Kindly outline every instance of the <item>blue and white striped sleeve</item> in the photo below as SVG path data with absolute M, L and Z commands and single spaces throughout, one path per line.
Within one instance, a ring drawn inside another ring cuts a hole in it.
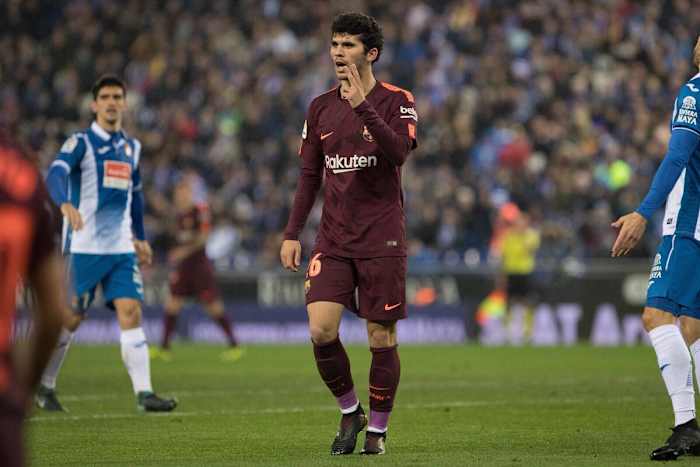
M 649 220 L 655 211 L 663 205 L 692 155 L 697 149 L 700 142 L 700 133 L 691 128 L 684 126 L 673 127 L 667 153 L 657 171 L 647 194 L 637 210 L 642 216 Z
M 77 134 L 73 134 L 64 143 L 52 164 L 50 165 L 46 180 L 48 191 L 53 201 L 59 206 L 69 201 L 68 198 L 68 177 L 71 172 L 79 167 L 86 150 L 85 142 L 81 136 Z

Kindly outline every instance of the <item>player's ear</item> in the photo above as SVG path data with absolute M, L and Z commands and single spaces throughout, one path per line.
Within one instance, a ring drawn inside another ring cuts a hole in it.
M 94 113 L 96 114 L 98 109 L 97 108 L 97 104 L 95 100 L 93 99 L 94 100 L 90 101 L 90 110 Z
M 378 57 L 379 52 L 377 48 L 373 48 L 366 52 L 366 58 L 369 63 L 372 63 L 376 61 Z

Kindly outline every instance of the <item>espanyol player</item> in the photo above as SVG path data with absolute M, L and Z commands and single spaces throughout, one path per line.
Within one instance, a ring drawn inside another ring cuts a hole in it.
M 97 117 L 89 128 L 70 136 L 51 165 L 47 178 L 51 198 L 59 206 L 64 217 L 64 252 L 68 254 L 74 292 L 73 313 L 61 335 L 58 346 L 43 376 L 36 400 L 38 406 L 48 410 L 64 410 L 55 395 L 56 378 L 74 333 L 83 319 L 94 298 L 97 286 L 101 285 L 107 306 L 115 310 L 121 332 L 121 355 L 132 382 L 137 398 L 137 409 L 147 411 L 172 411 L 176 406 L 176 400 L 157 397 L 152 390 L 148 349 L 141 321 L 142 280 L 137 260 L 149 264 L 152 257 L 151 249 L 145 238 L 143 218 L 143 199 L 139 167 L 142 144 L 122 131 L 122 120 L 126 107 L 126 86 L 119 78 L 109 75 L 100 78 L 92 88 L 93 100 L 90 107 Z
M 647 300 L 642 319 L 656 353 L 659 368 L 671 400 L 675 416 L 673 432 L 664 445 L 651 452 L 651 460 L 672 460 L 684 454 L 700 455 L 700 430 L 697 423 L 694 395 L 692 359 L 695 359 L 695 372 L 700 381 L 700 263 L 700 126 L 698 122 L 698 106 L 700 102 L 700 73 L 696 73 L 680 90 L 674 104 L 668 152 L 654 177 L 650 190 L 638 209 L 612 223 L 620 231 L 612 249 L 612 257 L 624 256 L 632 249 L 643 235 L 648 219 L 665 201 L 666 205 L 663 221 L 663 237 L 653 263 L 647 291 Z M 700 37 L 694 48 L 694 65 L 700 69 Z M 679 317 L 680 329 L 675 325 Z

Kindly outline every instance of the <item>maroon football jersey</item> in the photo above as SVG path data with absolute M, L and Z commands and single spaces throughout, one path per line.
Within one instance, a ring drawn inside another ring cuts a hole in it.
M 196 205 L 184 212 L 178 212 L 177 217 L 177 229 L 176 241 L 179 246 L 191 244 L 201 232 L 208 232 L 210 228 L 210 214 L 207 206 L 203 204 Z M 188 259 L 198 256 L 205 256 L 205 246 L 189 255 Z
M 285 232 L 285 239 L 297 239 L 306 221 L 325 172 L 324 204 L 321 223 L 315 248 L 323 252 L 351 258 L 365 258 L 406 255 L 405 222 L 401 184 L 401 167 L 409 152 L 417 146 L 416 134 L 417 116 L 412 94 L 395 86 L 377 81 L 364 102 L 354 109 L 342 98 L 338 87 L 314 99 L 309 108 L 304 126 L 300 151 L 301 171 L 293 208 Z
M 0 322 L 0 393 L 6 388 L 10 377 L 10 370 L 5 361 L 10 351 L 12 330 L 15 317 L 15 302 L 18 280 L 32 272 L 54 250 L 55 241 L 50 203 L 46 189 L 39 173 L 22 153 L 20 148 L 13 143 L 0 130 L 0 226 Z

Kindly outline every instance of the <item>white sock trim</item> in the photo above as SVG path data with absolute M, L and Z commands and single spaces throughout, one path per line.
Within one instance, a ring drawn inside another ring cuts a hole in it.
M 367 429 L 368 432 L 374 432 L 372 433 L 382 434 L 386 433 L 388 429 L 381 429 L 370 425 Z
M 341 413 L 344 414 L 349 414 L 355 412 L 359 406 L 359 399 L 352 407 L 344 409 L 340 409 Z

